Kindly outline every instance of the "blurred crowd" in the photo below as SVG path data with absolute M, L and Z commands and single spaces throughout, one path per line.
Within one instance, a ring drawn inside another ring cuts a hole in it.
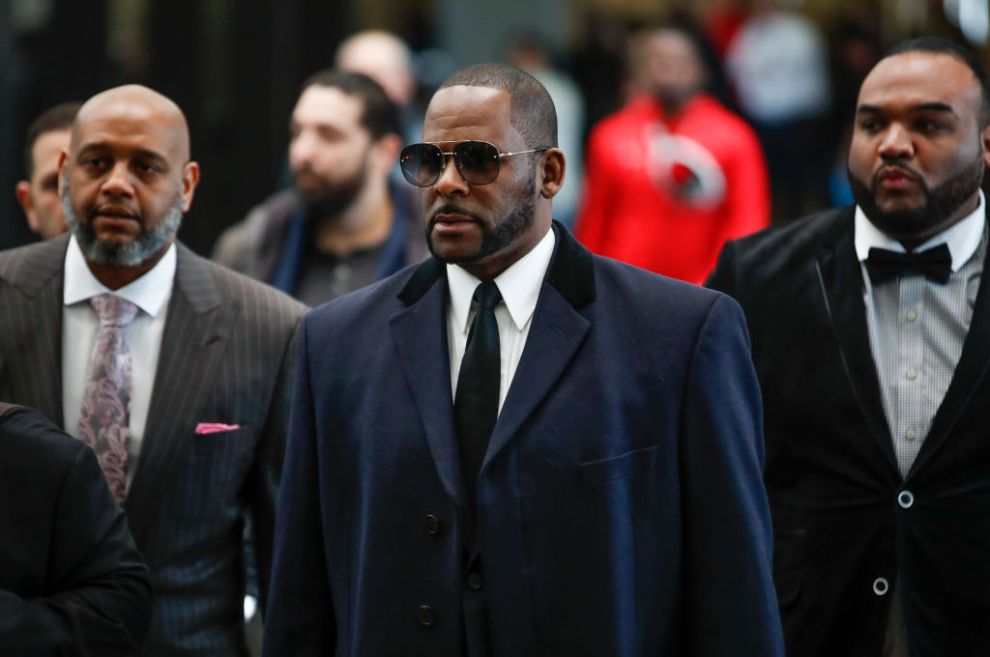
M 591 13 L 580 49 L 563 53 L 544 33 L 530 29 L 515 32 L 505 43 L 504 60 L 534 75 L 551 93 L 558 113 L 558 140 L 568 160 L 564 187 L 555 202 L 555 216 L 594 251 L 663 274 L 700 284 L 711 270 L 722 243 L 769 225 L 789 222 L 818 207 L 852 202 L 845 165 L 857 87 L 886 47 L 874 14 L 850 9 L 825 30 L 791 3 L 758 0 L 712 4 L 704 11 L 675 11 L 662 22 L 644 23 Z M 396 168 L 384 182 L 341 163 L 362 149 L 346 152 L 340 143 L 322 147 L 294 117 L 291 147 L 269 200 L 258 194 L 244 222 L 233 216 L 214 219 L 229 228 L 212 248 L 217 260 L 315 303 L 370 282 L 424 253 L 414 212 Z M 413 51 L 400 37 L 384 31 L 369 31 L 345 40 L 336 51 L 335 67 L 367 74 L 380 84 L 398 112 L 398 127 L 374 127 L 375 138 L 392 133 L 382 167 L 393 166 L 400 147 L 417 139 L 427 99 L 454 64 L 439 50 Z M 23 179 L 16 192 L 32 231 L 45 238 L 62 227 L 53 176 L 59 144 L 65 141 L 68 103 L 42 116 L 28 132 Z M 412 225 L 410 232 L 396 233 L 379 217 L 374 237 L 330 248 L 333 221 L 324 226 L 321 238 L 302 231 L 299 199 L 319 197 L 339 214 L 354 201 L 351 213 L 401 216 L 396 226 Z M 301 96 L 295 113 L 334 113 L 311 93 Z M 359 262 L 345 262 L 353 250 L 365 254 L 369 243 L 380 252 Z M 345 282 L 311 284 L 333 270 Z M 359 189 L 367 183 L 379 189 L 377 202 Z M 369 207 L 387 197 L 391 210 Z M 316 272 L 300 279 L 297 268 Z M 253 255 L 240 248 L 249 242 Z

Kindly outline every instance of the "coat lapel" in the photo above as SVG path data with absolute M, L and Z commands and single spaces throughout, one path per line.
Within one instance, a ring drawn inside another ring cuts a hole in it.
M 958 419 L 969 404 L 985 376 L 990 365 L 990 293 L 987 274 L 990 263 L 990 249 L 987 249 L 987 255 L 984 259 L 983 273 L 974 306 L 971 324 L 964 342 L 963 349 L 946 394 L 933 420 L 932 425 L 923 445 L 909 472 L 909 477 L 917 471 L 945 441 Z
M 406 383 L 422 421 L 423 427 L 440 479 L 447 493 L 458 506 L 463 508 L 464 490 L 460 470 L 456 434 L 453 420 L 449 354 L 446 336 L 446 306 L 447 286 L 442 263 L 431 257 L 417 268 L 398 297 L 408 306 L 392 317 L 389 325 Z
M 579 245 L 562 226 L 554 224 L 557 242 L 554 256 L 544 282 L 522 356 L 493 432 L 482 468 L 481 477 L 490 463 L 510 441 L 526 420 L 544 400 L 576 353 L 591 326 L 590 322 L 576 310 L 594 299 L 595 293 L 593 262 L 589 252 Z
M 175 284 L 169 305 L 140 457 L 125 505 L 128 511 L 132 530 L 136 538 L 153 523 L 154 514 L 151 510 L 163 494 L 185 441 L 192 438 L 198 419 L 197 410 L 216 379 L 216 372 L 235 313 L 229 304 L 223 303 L 208 265 L 184 246 L 178 243 L 178 258 Z
M 897 467 L 890 432 L 883 409 L 879 380 L 869 341 L 865 308 L 863 298 L 863 284 L 861 267 L 855 252 L 852 213 L 848 209 L 824 241 L 817 265 L 826 310 L 839 346 L 842 365 L 856 400 L 873 438 L 896 473 Z

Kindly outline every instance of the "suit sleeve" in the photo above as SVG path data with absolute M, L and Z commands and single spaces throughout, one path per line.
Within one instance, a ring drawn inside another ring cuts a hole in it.
M 264 657 L 314 657 L 334 654 L 336 638 L 336 624 L 325 559 L 320 497 L 321 481 L 312 385 L 310 377 L 306 326 L 308 322 L 304 320 L 300 330 L 297 368 L 285 469 L 279 501 L 275 540 L 274 568 L 269 598 L 263 650 Z
M 258 445 L 254 468 L 248 485 L 251 514 L 250 535 L 252 543 L 247 546 L 254 548 L 249 555 L 249 566 L 254 564 L 258 598 L 263 618 L 266 611 L 266 603 L 272 568 L 277 499 L 282 473 L 290 411 L 292 378 L 296 352 L 297 327 L 286 346 L 276 379 L 265 427 Z
M 686 385 L 681 445 L 684 539 L 683 602 L 689 648 L 683 652 L 698 657 L 782 657 L 783 641 L 772 575 L 772 533 L 768 502 L 762 478 L 763 450 L 761 397 L 750 355 L 748 335 L 741 310 L 733 300 L 721 295 L 713 304 L 699 334 Z
M 79 450 L 63 482 L 54 517 L 45 596 L 25 600 L 11 591 L 0 591 L 0 654 L 44 657 L 97 655 L 109 657 L 132 654 L 140 648 L 149 626 L 152 594 L 147 570 L 132 540 L 124 514 L 112 497 L 92 451 L 88 447 Z

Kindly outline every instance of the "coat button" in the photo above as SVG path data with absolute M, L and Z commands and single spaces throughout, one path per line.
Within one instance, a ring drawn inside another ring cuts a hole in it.
M 438 535 L 442 530 L 442 523 L 436 515 L 430 514 L 425 516 L 424 521 L 424 528 L 427 533 L 433 535 Z
M 883 577 L 877 577 L 873 583 L 873 592 L 878 596 L 884 596 L 889 590 L 889 583 L 887 579 Z
M 907 509 L 913 506 L 914 500 L 913 494 L 910 491 L 904 490 L 899 493 L 897 500 L 899 505 L 903 508 Z
M 467 577 L 467 584 L 469 588 L 473 591 L 480 591 L 483 587 L 483 580 L 480 574 L 476 572 L 470 572 Z
M 427 627 L 434 625 L 437 619 L 436 613 L 433 608 L 428 605 L 420 605 L 417 610 L 417 620 L 422 626 Z

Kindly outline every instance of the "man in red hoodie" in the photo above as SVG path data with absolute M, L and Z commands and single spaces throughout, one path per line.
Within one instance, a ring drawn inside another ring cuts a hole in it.
M 712 269 L 723 242 L 764 228 L 769 223 L 769 193 L 765 162 L 757 138 L 750 127 L 704 91 L 709 76 L 694 40 L 683 30 L 667 27 L 645 31 L 634 37 L 631 50 L 632 72 L 639 91 L 624 108 L 600 122 L 590 134 L 587 152 L 586 189 L 576 228 L 577 238 L 593 251 L 658 273 L 700 284 Z

